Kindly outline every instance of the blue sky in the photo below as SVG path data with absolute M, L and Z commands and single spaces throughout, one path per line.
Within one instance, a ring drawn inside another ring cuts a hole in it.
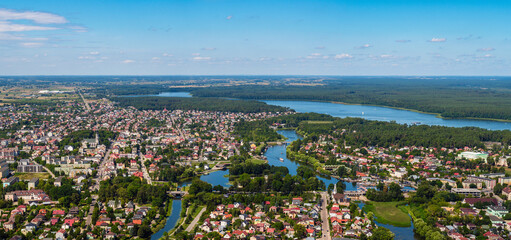
M 372 0 L 324 1 L 206 0 L 202 1 L 184 0 L 108 0 L 1 0 L 0 5 L 0 75 L 166 75 L 189 74 L 193 75 L 230 74 L 357 75 L 511 75 L 511 1 L 469 1 Z

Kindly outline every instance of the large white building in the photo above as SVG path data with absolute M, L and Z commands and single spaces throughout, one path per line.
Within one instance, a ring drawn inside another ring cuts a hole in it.
M 481 159 L 486 161 L 488 157 L 488 154 L 486 153 L 474 152 L 470 152 L 466 151 L 468 152 L 463 152 L 458 155 L 458 158 L 464 158 L 470 160 L 472 160 Z

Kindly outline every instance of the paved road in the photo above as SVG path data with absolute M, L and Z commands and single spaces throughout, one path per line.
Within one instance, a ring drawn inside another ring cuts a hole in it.
M 100 186 L 100 183 L 105 175 L 105 170 L 107 162 L 110 161 L 109 158 L 111 151 L 111 149 L 109 149 L 102 160 L 99 166 L 98 170 L 97 177 L 95 180 L 96 184 L 92 187 L 92 191 L 97 190 L 99 190 Z
M 176 226 L 172 229 L 170 230 L 171 232 L 169 236 L 175 235 L 174 234 L 176 229 L 177 229 L 183 225 L 184 224 L 184 220 L 186 219 L 183 219 L 181 219 L 181 216 L 179 221 L 182 222 L 177 226 Z M 186 216 L 188 216 L 190 208 L 189 206 L 186 210 L 186 211 L 185 218 L 187 217 Z
M 203 207 L 202 209 L 195 218 L 186 229 L 187 232 L 191 232 L 193 230 L 200 219 L 201 216 L 206 209 L 206 207 Z
M 44 168 L 46 172 L 47 171 L 52 177 L 52 178 L 56 178 L 56 177 L 53 172 L 50 171 L 47 167 L 43 166 L 43 170 Z
M 327 240 L 331 240 L 330 231 L 330 227 L 328 218 L 329 214 L 327 209 L 328 203 L 328 193 L 326 192 L 321 192 L 322 202 L 321 210 L 322 228 L 322 234 L 326 237 L 321 236 L 321 237 L 317 239 Z
M 92 224 L 92 215 L 94 211 L 94 203 L 92 203 L 89 210 L 88 215 L 86 219 L 86 225 L 89 226 Z
M 142 162 L 141 166 L 144 178 L 147 180 L 148 184 L 152 185 L 152 180 L 149 174 L 145 165 L 145 161 L 147 160 L 143 160 L 144 158 L 143 154 L 140 151 L 139 154 L 140 159 Z
M 90 111 L 91 109 L 88 102 L 86 101 L 81 92 L 81 91 L 78 90 L 78 92 L 84 102 L 85 105 L 87 110 Z
M 178 128 L 176 124 L 175 123 L 174 116 L 171 116 L 172 126 L 174 128 L 178 130 L 179 134 L 182 139 L 185 139 L 185 135 L 183 133 L 181 128 Z

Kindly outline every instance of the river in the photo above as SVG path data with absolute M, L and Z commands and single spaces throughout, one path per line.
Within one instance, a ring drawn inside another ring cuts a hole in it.
M 313 112 L 327 114 L 336 117 L 358 117 L 370 120 L 389 121 L 393 121 L 403 124 L 421 124 L 457 127 L 473 126 L 493 130 L 507 130 L 511 129 L 511 123 L 494 121 L 457 119 L 444 119 L 436 117 L 436 115 L 384 107 L 361 105 L 350 105 L 324 102 L 302 101 L 289 101 L 265 100 L 266 103 L 279 106 L 288 107 L 298 112 Z M 286 157 L 286 145 L 278 145 L 269 147 L 265 154 L 270 165 L 281 166 L 287 167 L 291 175 L 296 175 L 296 170 L 299 164 L 291 161 Z M 206 181 L 213 185 L 221 185 L 225 187 L 229 187 L 227 178 L 228 170 L 212 172 L 209 175 L 201 176 L 201 180 Z M 408 228 L 396 227 L 389 225 L 377 223 L 377 225 L 386 227 L 396 234 L 396 239 L 403 239 L 401 240 L 413 239 L 413 226 Z M 277 132 L 285 137 L 290 141 L 294 141 L 300 138 L 295 131 L 289 130 L 282 130 Z M 190 97 L 191 95 L 186 92 L 175 92 L 173 93 L 163 93 L 151 96 L 172 97 Z M 331 178 L 318 176 L 319 179 L 325 182 L 326 186 L 330 184 L 335 184 L 338 180 Z M 346 183 L 346 190 L 357 190 L 356 184 Z M 179 185 L 184 186 L 190 184 L 190 182 L 184 182 Z M 179 211 L 176 216 L 179 218 Z M 279 161 L 281 157 L 284 161 Z M 176 208 L 173 208 L 172 213 Z
M 182 202 L 180 199 L 175 199 L 174 201 L 173 199 L 171 214 L 167 219 L 165 226 L 162 229 L 155 233 L 151 236 L 151 240 L 156 240 L 161 238 L 162 237 L 164 232 L 168 232 L 173 229 L 176 225 L 180 217 Z

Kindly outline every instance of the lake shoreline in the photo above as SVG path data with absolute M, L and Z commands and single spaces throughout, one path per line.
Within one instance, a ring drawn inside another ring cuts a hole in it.
M 484 118 L 476 117 L 445 117 L 440 114 L 442 113 L 428 112 L 422 111 L 414 109 L 399 107 L 390 106 L 378 104 L 351 103 L 339 101 L 324 101 L 320 100 L 300 99 L 259 99 L 241 98 L 238 100 L 250 100 L 263 102 L 268 101 L 304 101 L 324 103 L 330 103 L 346 105 L 363 106 L 383 107 L 398 110 L 408 111 L 417 113 L 433 115 L 437 118 L 445 120 L 468 120 L 489 121 L 502 122 L 507 123 L 511 123 L 511 119 Z M 144 96 L 167 97 L 185 97 L 183 98 L 195 97 L 192 93 L 188 92 L 162 92 L 157 94 L 151 95 L 120 95 L 116 97 L 139 97 Z M 239 98 L 230 98 L 228 99 L 238 99 Z

